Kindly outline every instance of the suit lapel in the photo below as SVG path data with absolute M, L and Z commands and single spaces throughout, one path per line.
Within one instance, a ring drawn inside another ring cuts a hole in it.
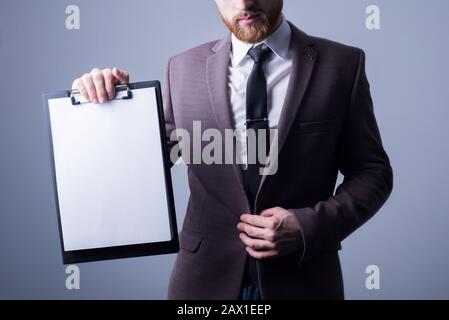
M 311 47 L 312 43 L 310 38 L 303 32 L 298 29 L 293 25 L 289 23 L 292 31 L 291 36 L 292 64 L 291 74 L 285 99 L 278 124 L 278 154 L 280 153 L 290 130 L 296 114 L 300 106 L 305 94 L 313 72 L 317 55 L 317 52 Z M 259 194 L 264 184 L 269 177 L 268 175 L 262 176 L 257 196 Z M 257 201 L 258 196 L 256 198 L 256 205 Z
M 228 93 L 228 68 L 230 56 L 231 44 L 230 40 L 226 38 L 219 41 L 212 49 L 215 53 L 208 57 L 206 64 L 206 76 L 210 99 L 213 112 L 220 129 L 232 129 L 232 124 Z
M 223 138 L 224 136 L 225 129 L 233 129 L 233 125 L 228 90 L 228 71 L 231 46 L 230 34 L 228 37 L 221 40 L 212 48 L 213 54 L 207 59 L 206 66 L 206 76 L 210 99 L 213 113 L 221 131 Z M 238 183 L 242 197 L 245 199 L 245 205 L 248 212 L 250 207 L 245 191 L 241 169 L 239 165 L 233 163 L 231 166 Z M 231 155 L 231 150 L 225 150 L 223 151 Z M 235 154 L 235 149 L 233 153 Z

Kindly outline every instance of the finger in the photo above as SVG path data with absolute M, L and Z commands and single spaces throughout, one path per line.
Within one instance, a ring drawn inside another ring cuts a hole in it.
M 79 90 L 79 85 L 80 79 L 78 78 L 74 80 L 72 84 L 72 90 Z
M 262 251 L 273 250 L 274 248 L 274 244 L 267 241 L 266 240 L 254 239 L 248 236 L 245 233 L 241 233 L 239 236 L 242 242 L 248 247 L 253 249 L 257 251 Z
M 83 83 L 83 81 L 79 80 L 76 90 L 78 90 L 83 97 L 86 101 L 90 101 L 89 93 L 88 93 L 86 88 L 85 87 Z
M 246 233 L 249 236 L 253 238 L 264 239 L 265 228 L 261 228 L 253 226 L 249 224 L 241 222 L 237 225 L 237 229 L 242 232 Z
M 115 78 L 118 80 L 119 84 L 123 85 L 128 83 L 129 81 L 129 74 L 125 71 L 114 67 L 112 70 L 112 72 Z
M 97 96 L 100 103 L 104 103 L 108 98 L 105 86 L 105 82 L 104 79 L 103 74 L 100 70 L 96 69 L 95 68 L 92 72 L 92 76 L 96 91 Z
M 263 239 L 272 242 L 276 241 L 275 236 L 275 232 L 269 229 L 256 227 L 249 224 L 244 223 L 240 223 L 236 226 L 238 230 L 245 233 L 252 238 Z
M 113 99 L 115 96 L 115 78 L 112 73 L 112 70 L 108 68 L 103 70 L 103 74 L 106 92 L 107 92 L 108 99 Z
M 72 91 L 79 91 L 82 96 L 83 96 L 85 100 L 89 101 L 90 100 L 89 95 L 87 92 L 86 88 L 84 87 L 83 82 L 82 80 L 78 78 L 79 79 L 74 80 L 73 84 L 72 85 Z
M 98 99 L 96 93 L 96 89 L 91 75 L 89 74 L 85 74 L 82 78 L 83 84 L 85 88 L 87 91 L 89 97 L 88 101 L 90 101 L 94 103 L 98 103 Z
M 273 229 L 273 224 L 270 218 L 257 215 L 243 214 L 241 217 L 241 221 L 252 225 L 258 227 L 269 228 Z
M 249 247 L 246 247 L 246 250 L 250 256 L 256 259 L 260 260 L 264 260 L 268 259 L 273 258 L 279 255 L 279 253 L 275 250 L 258 251 L 253 249 Z

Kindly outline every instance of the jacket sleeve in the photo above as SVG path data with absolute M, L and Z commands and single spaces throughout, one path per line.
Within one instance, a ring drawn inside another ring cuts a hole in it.
M 387 200 L 393 188 L 393 172 L 387 155 L 383 147 L 377 123 L 375 118 L 369 84 L 365 70 L 365 53 L 360 50 L 357 70 L 352 90 L 350 103 L 346 111 L 338 148 L 338 167 L 345 180 L 338 186 L 334 195 L 326 200 L 318 202 L 315 206 L 303 208 L 289 209 L 297 218 L 301 228 L 303 247 L 300 263 L 325 249 L 338 247 L 341 241 L 343 240 L 373 216 Z
M 174 163 L 176 159 L 171 159 L 172 149 L 178 145 L 177 141 L 172 141 L 170 138 L 176 127 L 172 106 L 171 92 L 170 75 L 170 69 L 171 59 L 170 59 L 167 66 L 166 71 L 166 75 L 165 84 L 162 89 L 163 93 L 163 103 L 164 111 L 165 125 L 166 139 L 168 148 L 168 157 L 167 157 L 170 167 L 173 167 Z M 180 155 L 180 151 L 179 151 L 177 159 Z

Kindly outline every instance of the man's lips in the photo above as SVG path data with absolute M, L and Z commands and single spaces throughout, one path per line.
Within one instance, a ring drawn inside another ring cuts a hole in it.
M 252 23 L 259 17 L 258 13 L 257 15 L 248 16 L 238 19 L 239 23 L 241 23 L 247 25 Z

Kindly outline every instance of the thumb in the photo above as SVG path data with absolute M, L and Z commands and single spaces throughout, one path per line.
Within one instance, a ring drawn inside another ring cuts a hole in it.
M 263 211 L 262 211 L 260 215 L 264 217 L 270 217 L 274 215 L 272 214 L 274 214 L 272 209 L 267 209 Z
M 129 76 L 128 72 L 125 71 L 114 67 L 112 71 L 114 77 L 118 80 L 119 84 L 123 85 L 128 83 L 129 81 Z

